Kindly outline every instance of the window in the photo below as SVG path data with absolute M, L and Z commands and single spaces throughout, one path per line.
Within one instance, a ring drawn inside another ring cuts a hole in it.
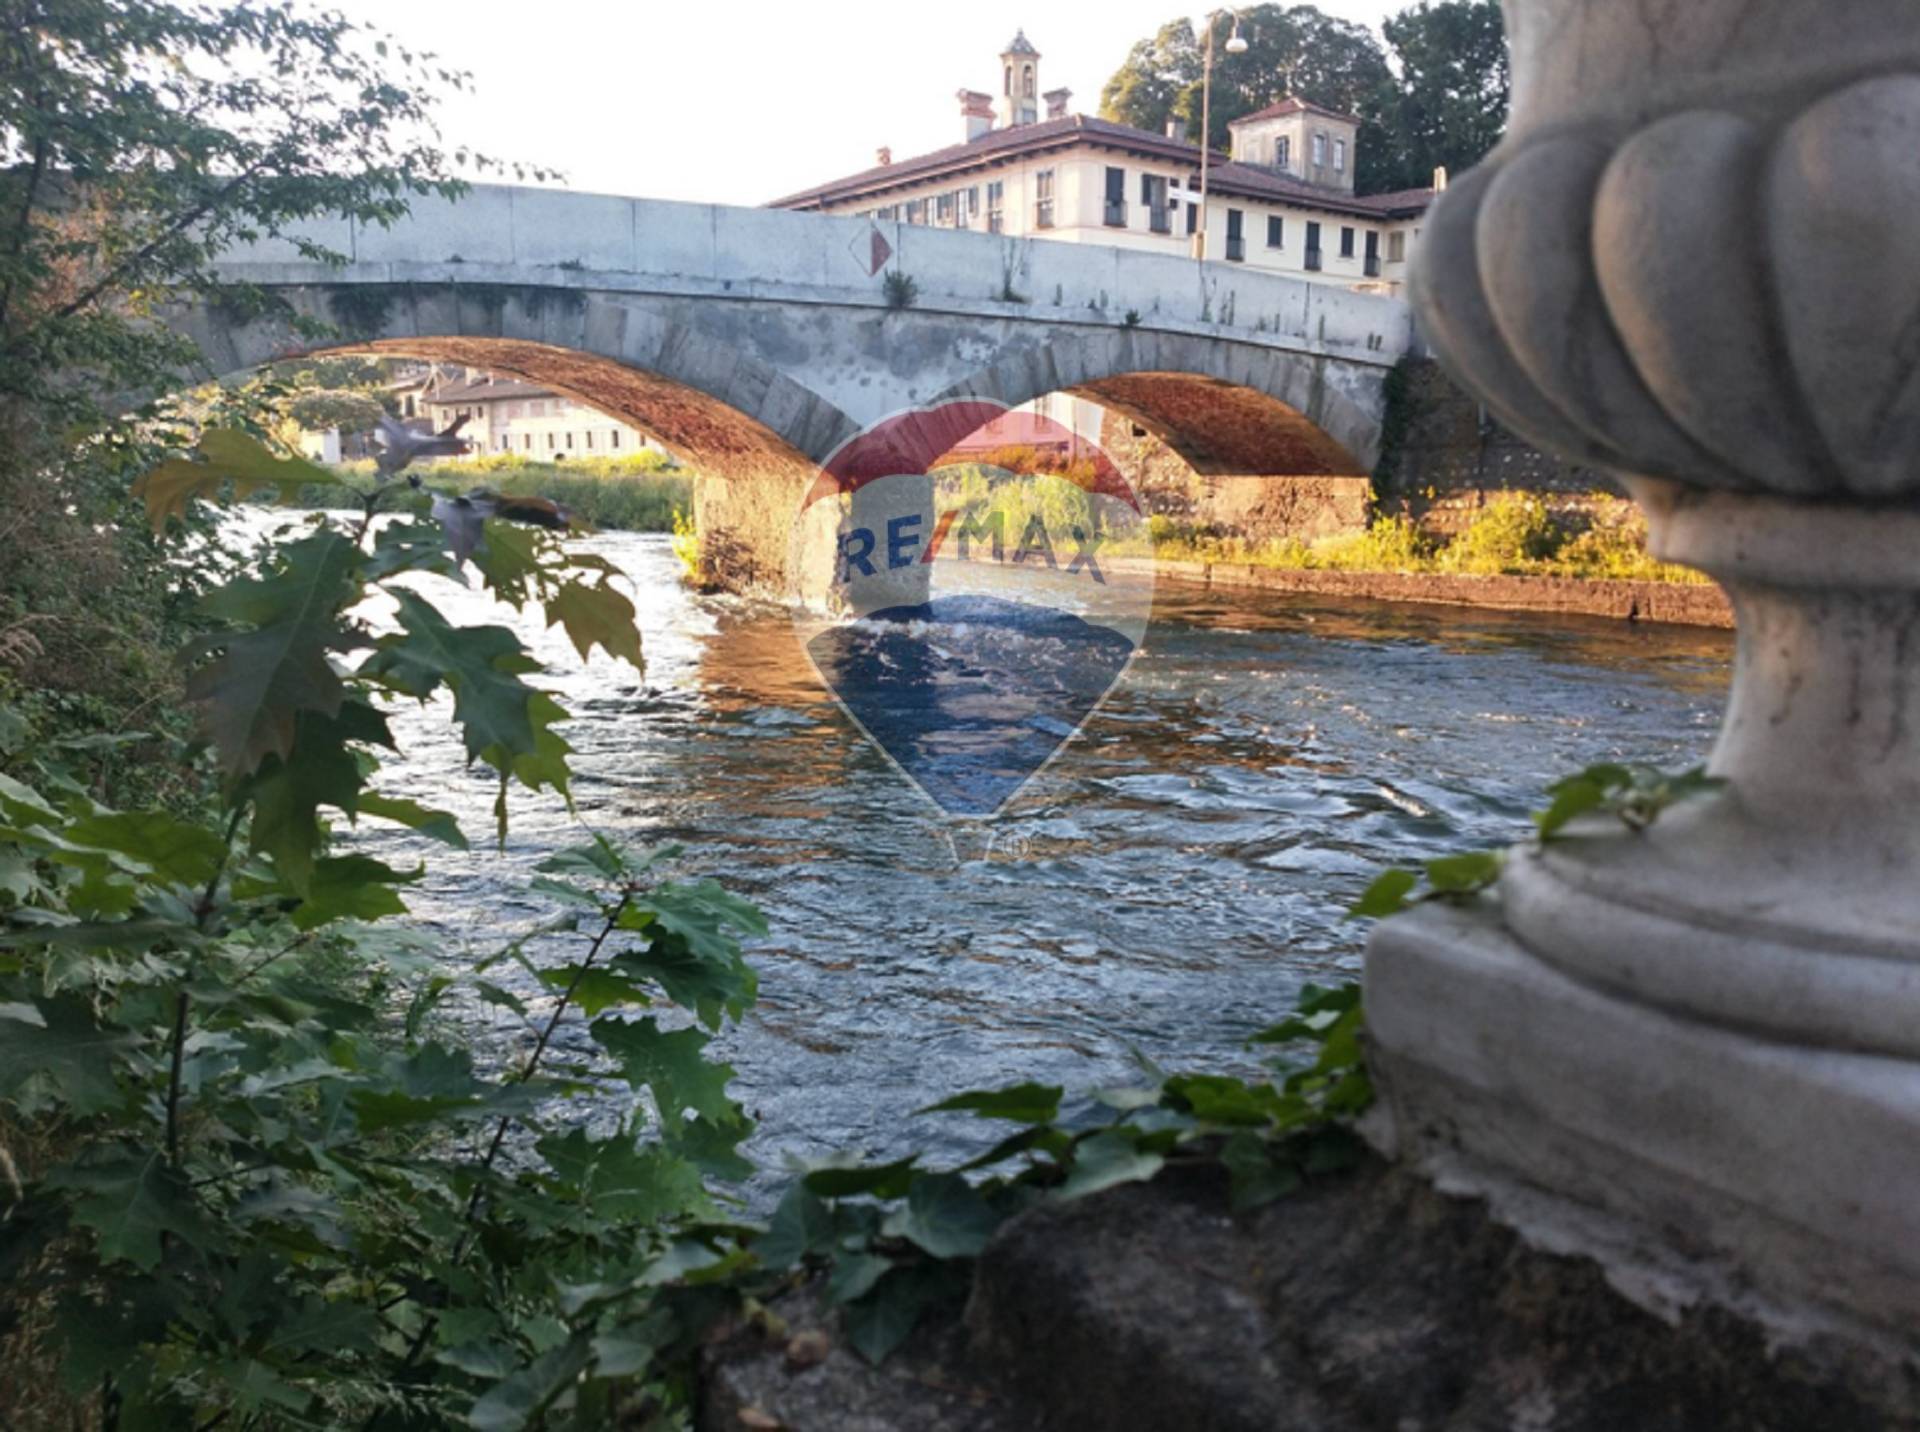
M 523 449 L 531 449 L 532 445 L 532 434 L 525 434 L 523 437 Z
M 912 200 L 907 203 L 905 217 L 908 224 L 924 224 L 926 220 L 926 212 L 927 206 L 925 200 Z
M 1327 162 L 1327 150 L 1328 136 L 1323 132 L 1316 132 L 1312 137 L 1311 145 L 1312 163 L 1315 167 L 1324 167 Z
M 989 232 L 998 233 L 1003 232 L 1004 222 L 1004 181 L 990 181 L 987 186 L 987 227 Z
M 1009 65 L 1004 68 L 1003 93 L 1010 96 L 1014 94 L 1013 77 L 1013 68 Z
M 1033 65 L 1023 65 L 1022 97 L 1030 99 L 1035 97 L 1035 75 Z
M 975 185 L 965 191 L 964 212 L 963 222 L 970 226 L 979 217 L 981 210 L 981 199 L 979 186 Z
M 1041 171 L 1035 175 L 1035 227 L 1044 229 L 1054 227 L 1054 171 L 1050 169 Z
M 1226 211 L 1227 226 L 1226 249 L 1226 258 L 1231 261 L 1243 261 L 1245 255 L 1243 225 L 1244 214 L 1242 210 L 1230 208 Z
M 1148 215 L 1150 232 L 1168 234 L 1172 232 L 1171 213 L 1168 202 L 1168 180 L 1163 176 L 1142 174 L 1140 185 L 1140 203 Z
M 1190 236 L 1197 232 L 1198 224 L 1198 205 L 1189 201 L 1186 206 L 1186 233 Z
M 1322 253 L 1321 248 L 1322 226 L 1318 221 L 1308 221 L 1306 227 L 1306 241 L 1305 268 L 1310 271 L 1318 271 L 1322 266 Z
M 565 434 L 565 447 L 570 450 L 574 447 L 574 435 L 571 431 Z
M 1352 226 L 1343 226 L 1341 230 L 1340 257 L 1351 260 L 1355 255 L 1356 231 Z
M 591 431 L 587 431 L 585 435 L 585 447 L 591 451 L 594 447 L 594 435 Z
M 1277 137 L 1274 143 L 1274 159 L 1275 167 L 1283 170 L 1289 168 L 1291 153 L 1291 141 L 1289 136 Z
M 1283 248 L 1284 228 L 1284 220 L 1282 216 L 1274 215 L 1267 218 L 1267 247 L 1277 249 Z
M 948 192 L 935 197 L 935 221 L 939 226 L 950 227 L 954 226 L 956 219 L 956 193 Z
M 617 450 L 621 445 L 621 434 L 619 430 L 615 428 L 610 434 L 610 447 Z
M 557 446 L 555 433 L 549 432 L 547 435 L 547 449 L 552 450 Z
M 1344 173 L 1347 166 L 1347 142 L 1343 138 L 1334 142 L 1334 168 L 1337 173 Z
M 1125 169 L 1118 167 L 1106 167 L 1105 172 L 1105 183 L 1103 222 L 1106 226 L 1125 228 L 1127 221 L 1125 195 Z

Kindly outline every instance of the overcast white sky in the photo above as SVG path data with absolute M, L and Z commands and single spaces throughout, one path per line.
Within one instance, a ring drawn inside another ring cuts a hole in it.
M 904 158 L 962 138 L 956 89 L 995 90 L 996 55 L 1020 26 L 1040 51 L 1043 88 L 1069 86 L 1075 111 L 1096 112 L 1100 88 L 1133 44 L 1182 12 L 1182 0 L 973 0 L 958 4 L 888 4 L 873 0 L 791 3 L 661 4 L 654 0 L 549 0 L 532 4 L 475 4 L 473 0 L 330 0 L 335 7 L 418 48 L 431 49 L 475 78 L 474 93 L 450 97 L 442 119 L 448 141 L 563 169 L 568 187 L 674 199 L 756 204 L 868 166 L 882 143 Z M 1406 0 L 1318 0 L 1323 12 L 1375 26 Z

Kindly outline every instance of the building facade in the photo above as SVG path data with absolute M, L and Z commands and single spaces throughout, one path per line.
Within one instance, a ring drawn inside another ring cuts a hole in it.
M 461 417 L 467 419 L 461 434 L 468 439 L 475 454 L 511 454 L 532 461 L 563 462 L 570 459 L 630 456 L 655 445 L 636 429 L 550 389 L 478 370 L 464 370 L 459 377 L 422 390 L 415 406 L 439 430 Z
M 1209 156 L 1203 199 L 1200 149 L 1175 121 L 1164 135 L 1068 111 L 1068 90 L 1040 91 L 1039 54 L 1022 32 L 1000 56 L 1002 93 L 959 91 L 965 140 L 948 148 L 896 162 L 886 150 L 875 167 L 777 200 L 772 206 L 1018 236 L 1185 253 L 1373 292 L 1400 293 L 1434 188 L 1364 196 L 1354 191 L 1359 119 L 1292 95 L 1230 124 L 1231 153 Z

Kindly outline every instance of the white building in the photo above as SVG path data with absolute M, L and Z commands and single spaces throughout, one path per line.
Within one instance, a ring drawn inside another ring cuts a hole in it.
M 459 378 L 425 388 L 413 406 L 439 430 L 461 416 L 467 419 L 461 431 L 475 453 L 512 454 L 534 461 L 563 462 L 569 459 L 628 456 L 656 445 L 634 428 L 545 387 L 477 370 L 465 370 Z
M 965 140 L 945 149 L 897 162 L 883 149 L 877 166 L 773 202 L 778 207 L 1182 254 L 1196 251 L 1195 235 L 1201 235 L 1207 257 L 1386 294 L 1400 291 L 1434 188 L 1359 196 L 1353 186 L 1359 119 L 1291 95 L 1230 125 L 1231 154 L 1209 157 L 1203 214 L 1199 146 L 1188 142 L 1177 120 L 1164 135 L 1068 111 L 1068 90 L 1039 91 L 1039 54 L 1021 33 L 1000 56 L 1001 95 L 959 91 Z

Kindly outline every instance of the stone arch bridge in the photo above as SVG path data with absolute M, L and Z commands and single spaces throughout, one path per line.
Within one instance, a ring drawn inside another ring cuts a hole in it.
M 301 233 L 347 261 L 323 264 L 279 237 L 228 252 L 221 273 L 274 292 L 299 316 L 330 324 L 336 336 L 316 341 L 284 318 L 250 318 L 230 306 L 192 308 L 175 319 L 220 375 L 322 350 L 378 352 L 465 363 L 521 376 L 570 394 L 655 436 L 699 471 L 695 502 L 710 579 L 734 590 L 788 591 L 791 520 L 819 462 L 863 428 L 908 408 L 966 396 L 1014 406 L 1054 392 L 1091 398 L 1162 439 L 1205 479 L 1363 479 L 1379 453 L 1385 374 L 1412 343 L 1411 316 L 1402 302 L 1181 256 L 795 213 L 503 186 L 479 186 L 457 201 L 423 200 L 389 229 L 342 221 Z

